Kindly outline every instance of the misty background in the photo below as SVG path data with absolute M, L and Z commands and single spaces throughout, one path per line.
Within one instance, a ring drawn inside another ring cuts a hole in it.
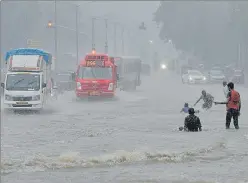
M 170 57 L 174 59 L 185 60 L 192 58 L 206 65 L 221 64 L 223 65 L 234 64 L 247 69 L 248 51 L 248 2 L 244 1 L 198 2 L 192 1 L 178 2 L 166 1 L 162 2 L 156 1 L 121 1 L 117 2 L 113 1 L 93 1 L 89 2 L 85 1 L 78 2 L 68 1 L 57 1 L 57 62 L 60 66 L 71 70 L 75 70 L 77 62 L 76 57 L 77 53 L 76 32 L 76 11 L 77 5 L 79 5 L 78 12 L 78 50 L 79 58 L 82 59 L 84 55 L 92 50 L 92 37 L 95 41 L 95 47 L 97 52 L 105 52 L 106 32 L 105 19 L 108 19 L 107 35 L 108 49 L 108 53 L 112 55 L 140 55 L 144 62 L 151 63 L 155 52 L 157 52 L 161 60 Z M 55 1 L 36 1 L 30 2 L 20 1 L 2 1 L 1 12 L 1 56 L 11 48 L 28 47 L 27 40 L 33 40 L 33 45 L 53 53 L 55 52 L 55 32 L 53 27 L 48 27 L 49 22 L 54 24 L 55 18 Z M 147 30 L 138 29 L 143 21 Z M 96 18 L 94 25 L 94 31 L 92 31 L 92 18 Z

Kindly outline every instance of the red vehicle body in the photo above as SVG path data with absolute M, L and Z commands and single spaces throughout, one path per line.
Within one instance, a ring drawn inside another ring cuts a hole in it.
M 113 59 L 106 54 L 100 54 L 97 53 L 93 54 L 88 54 L 86 55 L 84 60 L 79 64 L 76 74 L 76 96 L 80 98 L 82 97 L 97 96 L 110 97 L 114 97 L 115 95 L 117 84 L 117 71 L 116 66 L 114 63 Z

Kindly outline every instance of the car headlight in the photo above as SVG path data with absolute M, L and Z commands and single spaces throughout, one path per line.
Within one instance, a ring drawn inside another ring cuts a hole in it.
M 32 96 L 32 100 L 35 101 L 40 100 L 40 95 L 34 95 L 36 96 Z
M 168 67 L 164 64 L 162 64 L 161 67 L 162 69 L 166 69 Z
M 80 82 L 75 83 L 77 84 L 77 89 L 80 90 L 82 89 L 81 84 Z
M 12 96 L 8 95 L 5 95 L 5 100 L 12 101 L 13 100 Z
M 114 84 L 113 83 L 109 83 L 108 90 L 110 91 L 114 89 Z
M 206 77 L 203 77 L 203 80 L 206 80 Z
M 193 79 L 190 75 L 189 80 L 193 80 Z

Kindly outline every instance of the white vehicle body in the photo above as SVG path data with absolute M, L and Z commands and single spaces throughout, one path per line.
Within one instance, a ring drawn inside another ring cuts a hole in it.
M 187 73 L 182 75 L 182 82 L 185 83 L 193 84 L 200 83 L 206 83 L 207 81 L 207 79 L 200 71 L 196 70 L 188 70 Z
M 51 64 L 45 63 L 42 56 L 38 55 L 12 55 L 6 63 L 7 65 L 8 72 L 6 73 L 5 82 L 1 84 L 4 89 L 3 104 L 5 109 L 16 109 L 21 110 L 19 109 L 30 110 L 42 110 L 46 101 L 51 95 L 50 93 L 52 88 L 51 79 Z M 47 86 L 48 83 L 51 86 Z
M 4 90 L 4 108 L 9 109 L 16 109 L 39 110 L 43 108 L 45 100 L 46 100 L 47 96 L 46 88 L 41 85 L 43 85 L 41 81 L 44 79 L 43 73 L 41 72 L 37 73 L 21 72 L 8 72 L 6 76 Z M 33 82 L 34 84 L 31 83 Z
M 222 70 L 212 69 L 211 71 L 210 69 L 209 76 L 209 82 L 214 83 L 221 83 L 226 79 L 224 74 Z

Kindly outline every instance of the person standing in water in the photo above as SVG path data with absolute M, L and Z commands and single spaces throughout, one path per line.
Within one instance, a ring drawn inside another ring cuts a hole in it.
M 234 89 L 234 83 L 231 82 L 227 85 L 230 91 L 228 95 L 228 101 L 226 102 L 215 102 L 215 104 L 225 104 L 227 105 L 226 122 L 226 129 L 229 129 L 230 127 L 231 120 L 233 117 L 233 121 L 235 128 L 235 129 L 239 129 L 238 118 L 240 116 L 241 104 L 240 94 L 235 90 Z
M 227 85 L 227 82 L 225 81 L 223 81 L 223 90 L 225 98 L 228 99 L 229 89 Z
M 229 95 L 230 90 L 229 89 L 227 85 L 227 82 L 225 81 L 223 81 L 223 88 L 224 96 L 226 100 L 227 101 L 228 101 Z M 228 110 L 227 106 L 226 105 L 226 110 Z

